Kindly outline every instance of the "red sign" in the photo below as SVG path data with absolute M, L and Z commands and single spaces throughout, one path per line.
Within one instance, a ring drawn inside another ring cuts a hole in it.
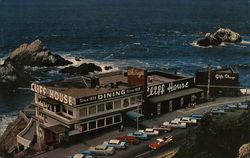
M 147 70 L 139 68 L 129 66 L 128 69 L 127 73 L 128 75 L 128 83 L 134 85 L 143 86 L 145 88 L 147 84 Z

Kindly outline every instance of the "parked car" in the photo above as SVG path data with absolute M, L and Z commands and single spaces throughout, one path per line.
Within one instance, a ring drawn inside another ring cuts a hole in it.
M 88 150 L 85 150 L 81 152 L 77 154 L 76 154 L 73 156 L 68 156 L 65 158 L 94 158 L 97 156 L 95 154 Z
M 114 147 L 116 149 L 126 149 L 127 145 L 126 147 L 126 142 L 123 142 L 119 140 L 114 139 L 109 141 L 105 141 L 104 140 L 103 145 L 110 147 Z
M 186 128 L 187 126 L 187 124 L 185 123 L 183 123 L 173 120 L 169 122 L 164 122 L 163 125 L 167 127 L 176 128 Z
M 226 105 L 230 108 L 237 109 L 238 107 L 238 103 L 233 103 Z
M 195 120 L 200 121 L 205 117 L 205 114 L 192 114 L 189 116 L 193 119 L 197 119 Z
M 214 109 L 210 109 L 210 113 L 215 114 L 225 114 L 225 110 L 224 109 L 212 108 Z
M 154 126 L 153 129 L 155 130 L 167 132 L 171 132 L 172 130 L 172 128 L 170 127 L 168 127 L 161 125 L 157 126 Z
M 239 109 L 248 109 L 249 107 L 250 106 L 246 103 L 239 103 L 238 106 Z
M 148 135 L 142 132 L 136 131 L 137 132 L 132 132 L 127 134 L 127 136 L 134 136 L 140 139 L 141 140 L 147 140 L 148 139 Z
M 133 136 L 124 136 L 120 137 L 114 138 L 123 142 L 125 142 L 131 144 L 139 144 L 140 142 L 140 141 L 137 137 Z
M 224 106 L 221 106 L 217 109 L 221 109 L 225 111 L 226 112 L 230 112 L 234 111 L 234 108 L 230 107 L 226 105 L 222 105 Z
M 146 134 L 149 136 L 155 136 L 159 135 L 159 131 L 157 130 L 152 129 L 154 128 L 147 128 L 144 130 L 140 130 L 138 131 Z
M 156 141 L 149 143 L 149 146 L 150 148 L 155 150 L 159 148 L 169 144 L 173 142 L 173 136 L 169 136 L 165 137 L 156 139 Z
M 175 120 L 182 123 L 193 124 L 197 124 L 197 120 L 190 117 L 183 117 L 181 118 L 177 118 L 173 120 Z
M 89 150 L 90 151 L 95 154 L 102 155 L 112 155 L 116 152 L 115 151 L 114 147 L 110 147 L 103 145 L 98 145 L 95 147 L 90 147 Z

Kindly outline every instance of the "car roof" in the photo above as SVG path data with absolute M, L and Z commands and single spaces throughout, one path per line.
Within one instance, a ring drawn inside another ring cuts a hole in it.
M 96 149 L 100 149 L 105 150 L 106 148 L 106 146 L 104 145 L 98 145 L 97 144 Z
M 159 138 L 155 140 L 157 140 L 157 141 L 161 142 L 165 141 L 163 139 Z
M 142 132 L 136 131 L 135 130 L 134 134 L 142 134 Z
M 75 158 L 84 158 L 85 156 L 85 154 L 76 154 L 72 157 Z
M 145 131 L 148 131 L 153 132 L 155 130 L 151 128 L 146 128 Z
M 119 144 L 120 140 L 118 140 L 112 139 L 114 140 L 110 140 L 109 143 L 112 144 Z

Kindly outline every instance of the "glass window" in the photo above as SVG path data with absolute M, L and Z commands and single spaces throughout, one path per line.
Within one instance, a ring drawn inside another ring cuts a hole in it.
M 85 116 L 87 116 L 87 108 L 81 108 L 83 109 L 79 109 L 79 115 L 80 117 Z
M 99 120 L 97 121 L 98 127 L 102 127 L 106 124 L 104 124 L 104 119 Z
M 95 129 L 96 127 L 96 121 L 91 121 L 93 122 L 89 122 L 89 131 L 91 129 Z
M 114 101 L 114 109 L 122 108 L 121 107 L 121 100 L 118 100 Z
M 132 105 L 136 103 L 136 97 L 130 97 L 130 101 Z
M 95 114 L 96 112 L 96 106 L 95 105 L 90 107 L 89 108 L 89 114 L 92 115 L 90 114 Z
M 67 109 L 66 106 L 63 106 L 62 111 L 65 113 L 67 113 Z
M 113 117 L 110 117 L 106 118 L 106 125 L 110 125 L 113 124 Z
M 106 103 L 106 110 L 112 110 L 113 108 L 113 102 L 110 102 Z
M 58 104 L 56 107 L 56 112 L 60 112 L 61 108 L 60 104 L 59 106 Z
M 69 107 L 68 108 L 68 113 L 69 115 L 73 115 L 73 109 Z
M 127 98 L 123 100 L 123 107 L 128 107 L 129 105 L 129 98 L 128 100 Z
M 142 102 L 142 96 L 140 95 L 141 96 L 137 96 L 137 101 L 138 103 Z
M 115 117 L 114 115 L 114 123 L 118 123 L 121 122 L 121 116 L 120 115 L 116 115 Z
M 87 123 L 83 124 L 82 125 L 82 131 L 87 131 L 88 130 L 87 127 Z
M 104 104 L 100 104 L 98 105 L 97 106 L 97 112 L 101 112 L 105 111 L 105 107 Z

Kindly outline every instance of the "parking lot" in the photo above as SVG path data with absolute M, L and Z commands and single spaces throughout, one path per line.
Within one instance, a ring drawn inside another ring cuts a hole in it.
M 95 136 L 91 138 L 87 138 L 79 143 L 71 145 L 64 147 L 60 147 L 56 149 L 40 155 L 35 157 L 52 157 L 56 155 L 58 157 L 65 157 L 69 155 L 73 155 L 89 148 L 89 146 L 95 146 L 103 143 L 101 142 L 106 141 L 116 137 L 121 136 L 127 135 L 127 133 L 135 131 L 135 129 L 130 127 L 124 127 L 125 130 L 121 132 L 117 129 L 111 129 L 104 131 Z M 238 97 L 236 98 L 220 98 L 215 101 L 199 105 L 194 108 L 182 109 L 166 114 L 160 116 L 156 118 L 140 122 L 140 126 L 151 127 L 157 125 L 161 125 L 165 121 L 170 121 L 177 117 L 181 117 L 190 115 L 193 113 L 200 113 L 205 110 L 218 107 L 222 105 L 231 103 L 236 102 L 240 102 L 245 101 L 245 97 Z M 125 157 L 153 157 L 153 155 L 163 153 L 168 151 L 165 147 L 156 153 L 148 147 L 149 142 L 153 141 L 156 137 L 154 137 L 149 140 L 140 142 L 140 145 L 129 145 L 128 149 L 124 150 L 119 150 L 112 156 L 107 157 L 120 157 L 118 158 Z M 176 141 L 171 148 L 175 148 L 181 145 L 185 136 L 185 132 L 188 130 L 182 129 L 174 129 L 170 134 L 174 136 Z M 165 135 L 169 135 L 167 133 L 157 137 L 163 137 Z M 99 156 L 104 158 L 107 156 Z

